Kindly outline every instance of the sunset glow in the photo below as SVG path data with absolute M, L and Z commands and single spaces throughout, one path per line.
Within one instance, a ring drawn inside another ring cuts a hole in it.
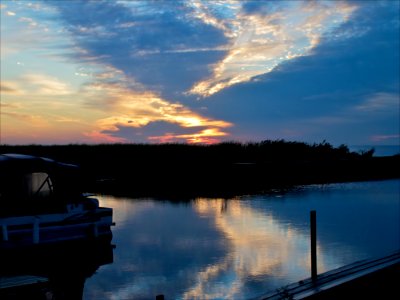
M 314 142 L 326 139 L 334 143 L 373 144 L 398 144 L 399 112 L 399 5 L 397 1 L 276 1 L 214 1 L 193 0 L 179 3 L 172 1 L 34 1 L 1 1 L 1 143 L 9 144 L 125 143 L 154 143 L 167 142 L 212 143 L 230 140 L 246 141 L 280 138 Z

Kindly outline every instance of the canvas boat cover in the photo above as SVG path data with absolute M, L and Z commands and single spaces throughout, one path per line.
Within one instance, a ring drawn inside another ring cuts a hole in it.
M 81 200 L 81 193 L 82 179 L 80 175 L 79 168 L 75 165 L 61 163 L 51 159 L 46 158 L 20 154 L 0 154 L 0 215 L 20 214 L 37 211 L 51 211 L 65 208 L 65 202 L 72 202 Z

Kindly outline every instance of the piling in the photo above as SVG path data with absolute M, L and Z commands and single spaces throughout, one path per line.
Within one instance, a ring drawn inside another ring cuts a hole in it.
M 311 239 L 310 237 L 311 243 L 311 276 L 312 280 L 316 280 L 317 276 L 317 249 L 316 244 L 317 246 L 316 239 L 317 232 L 316 223 L 316 212 L 317 211 L 314 210 L 310 211 L 310 231 Z

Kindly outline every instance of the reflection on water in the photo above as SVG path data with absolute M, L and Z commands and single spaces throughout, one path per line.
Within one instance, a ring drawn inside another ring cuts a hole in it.
M 199 199 L 193 204 L 200 216 L 211 216 L 215 221 L 216 229 L 229 239 L 230 243 L 229 255 L 216 264 L 208 267 L 198 275 L 196 285 L 184 294 L 184 299 L 223 298 L 231 299 L 238 297 L 245 297 L 241 291 L 248 289 L 250 284 L 261 285 L 282 280 L 291 272 L 297 275 L 301 274 L 305 277 L 309 268 L 309 260 L 308 249 L 309 241 L 308 237 L 291 226 L 279 223 L 269 211 L 264 212 L 255 210 L 251 207 L 244 205 L 241 200 L 221 200 Z M 214 287 L 213 282 L 224 282 L 223 286 Z
M 102 205 L 114 208 L 114 217 L 117 224 L 113 231 L 114 235 L 113 242 L 117 247 L 114 252 L 114 264 L 102 266 L 97 273 L 86 281 L 83 299 L 154 299 L 156 294 L 164 294 L 167 299 L 243 299 L 250 298 L 292 282 L 308 277 L 310 272 L 309 237 L 309 210 L 317 209 L 318 241 L 318 271 L 323 272 L 362 259 L 382 255 L 400 248 L 399 234 L 399 180 L 388 181 L 311 186 L 287 192 L 278 192 L 266 195 L 240 197 L 233 199 L 197 199 L 185 202 L 158 201 L 150 199 L 115 198 L 108 196 L 99 197 Z
M 70 242 L 56 243 L 43 245 L 32 247 L 25 247 L 5 249 L 1 249 L 0 254 L 0 299 L 9 300 L 29 299 L 32 300 L 52 299 L 63 300 L 78 300 L 82 299 L 84 286 L 86 279 L 94 274 L 101 265 L 108 264 L 113 262 L 113 248 L 109 240 L 97 240 L 89 239 Z

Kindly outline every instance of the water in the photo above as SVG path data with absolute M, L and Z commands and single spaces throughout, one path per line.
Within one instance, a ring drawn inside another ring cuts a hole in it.
M 357 153 L 368 151 L 373 148 L 374 150 L 374 156 L 390 156 L 400 154 L 400 145 L 351 145 L 353 146 L 349 146 L 350 151 L 359 152 Z
M 184 202 L 159 201 L 148 199 L 116 198 L 109 196 L 99 196 L 102 206 L 114 207 L 114 217 L 117 225 L 113 228 L 115 249 L 114 254 L 114 263 L 100 267 L 96 274 L 86 280 L 83 299 L 154 299 L 157 294 L 164 294 L 167 299 L 248 299 L 310 276 L 309 211 L 315 209 L 317 213 L 318 255 L 318 272 L 322 272 L 360 260 L 387 254 L 400 248 L 399 216 L 400 212 L 399 189 L 400 180 L 308 186 L 285 192 L 277 191 L 264 195 L 239 197 L 232 199 L 196 199 Z

